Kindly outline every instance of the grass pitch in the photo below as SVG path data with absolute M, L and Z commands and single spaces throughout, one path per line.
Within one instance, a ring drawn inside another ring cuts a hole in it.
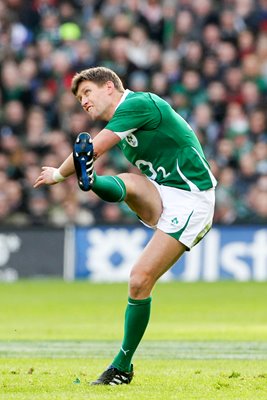
M 43 400 L 123 399 L 140 400 L 154 399 L 245 400 L 267 400 L 267 283 L 243 283 L 229 282 L 207 283 L 159 283 L 154 291 L 153 296 L 151 321 L 144 338 L 135 356 L 134 361 L 136 375 L 131 385 L 118 387 L 92 387 L 87 384 L 97 377 L 109 363 L 119 348 L 122 335 L 124 311 L 127 297 L 127 284 L 94 284 L 86 282 L 65 283 L 60 281 L 21 281 L 14 284 L 0 284 L 0 400 Z

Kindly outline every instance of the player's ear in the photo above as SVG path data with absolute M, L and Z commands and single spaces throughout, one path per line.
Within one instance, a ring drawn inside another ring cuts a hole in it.
M 115 88 L 114 83 L 111 81 L 107 81 L 106 84 L 107 89 L 109 94 L 112 94 L 114 92 Z

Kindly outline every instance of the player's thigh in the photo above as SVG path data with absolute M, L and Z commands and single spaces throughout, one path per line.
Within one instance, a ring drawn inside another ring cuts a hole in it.
M 162 203 L 160 195 L 157 189 L 146 176 L 139 175 L 132 173 L 123 173 L 118 176 L 124 181 L 126 188 L 126 196 L 125 201 L 130 208 L 138 215 L 140 219 L 149 225 L 152 226 L 156 225 L 159 219 L 162 212 Z
M 166 233 L 158 229 L 157 229 L 149 243 L 147 245 L 132 269 L 130 279 L 130 295 L 137 298 L 140 296 L 141 298 L 149 295 L 154 285 L 159 278 L 182 256 L 186 249 L 186 247 L 180 242 Z

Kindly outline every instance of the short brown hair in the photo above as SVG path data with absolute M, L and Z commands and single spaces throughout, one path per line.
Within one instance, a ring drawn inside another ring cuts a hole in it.
M 104 67 L 92 67 L 94 68 L 85 69 L 78 73 L 76 73 L 72 80 L 71 89 L 74 95 L 78 94 L 77 93 L 79 84 L 83 81 L 90 81 L 100 86 L 104 85 L 108 81 L 112 81 L 116 89 L 120 92 L 124 93 L 124 88 L 121 80 L 115 72 L 108 68 Z

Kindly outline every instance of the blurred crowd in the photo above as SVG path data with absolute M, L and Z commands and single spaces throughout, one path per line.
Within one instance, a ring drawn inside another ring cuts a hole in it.
M 102 127 L 100 123 L 92 125 L 69 89 L 74 73 L 88 67 L 101 65 L 112 68 L 121 78 L 127 88 L 136 91 L 152 91 L 167 100 L 177 112 L 187 120 L 197 134 L 217 180 L 215 224 L 267 223 L 267 0 L 97 0 L 0 0 L 0 223 L 19 226 L 52 224 L 59 227 L 71 223 L 86 225 L 101 222 L 122 222 L 135 223 L 137 219 L 124 204 L 104 203 L 91 192 L 85 193 L 79 190 L 75 176 L 62 183 L 38 189 L 32 187 L 41 167 L 47 165 L 57 167 L 71 153 L 73 141 L 79 132 L 88 131 L 94 136 Z M 118 149 L 113 149 L 95 163 L 98 174 L 112 174 L 136 169 L 128 164 Z

